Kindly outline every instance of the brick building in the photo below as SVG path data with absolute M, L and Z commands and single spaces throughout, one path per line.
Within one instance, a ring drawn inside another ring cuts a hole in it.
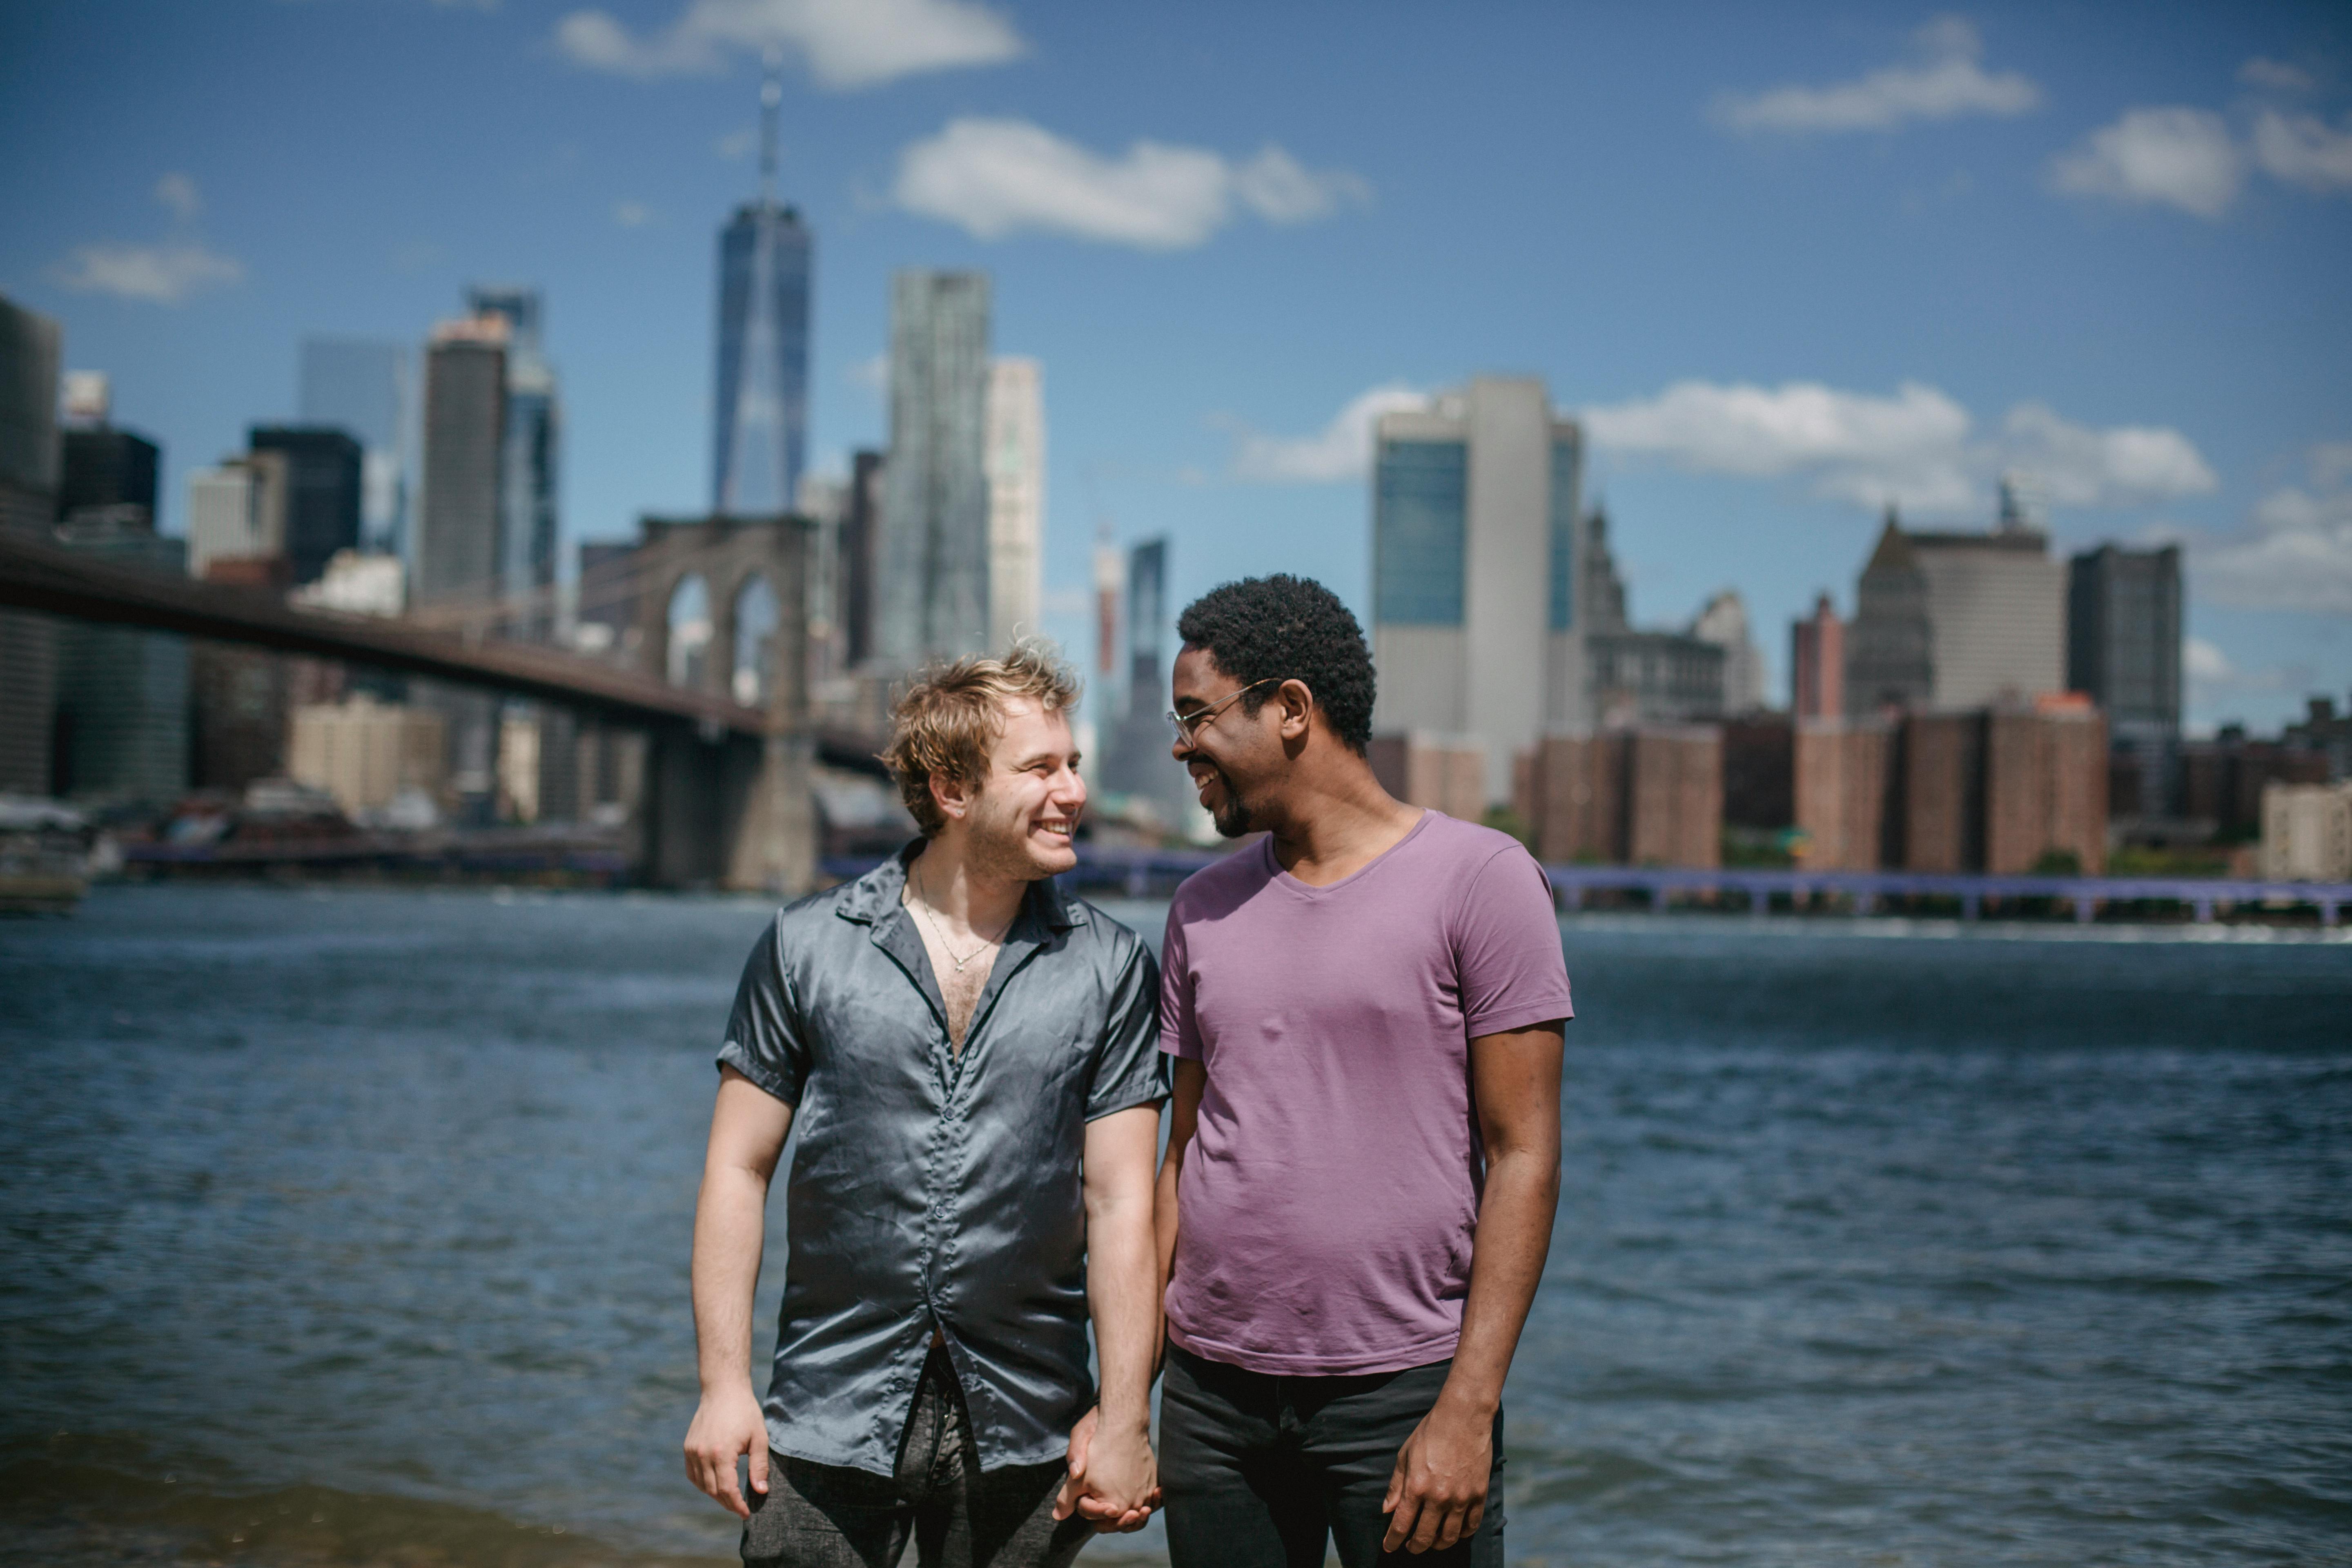
M 1898 779 L 1895 770 L 1897 731 L 1884 720 L 1824 718 L 1798 721 L 1792 746 L 1794 822 L 1803 837 L 1802 863 L 1809 869 L 1872 870 L 1894 862 L 1900 855 L 1889 856 L 1888 837 L 1896 819 L 1890 808 L 1891 787 Z
M 1813 869 L 1862 870 L 1895 868 L 1937 873 L 2020 874 L 2068 863 L 2084 874 L 2097 874 L 2106 864 L 2107 758 L 2105 721 L 2088 703 L 2060 698 L 2033 706 L 1904 716 L 1895 721 L 1800 721 L 1794 742 L 1795 822 L 1805 837 L 1803 865 Z
M 1707 868 L 1720 866 L 1724 805 L 1723 733 L 1712 725 L 1660 725 L 1542 738 L 1522 770 L 1518 808 L 1534 831 L 1538 858 L 1549 863 L 1588 862 Z
M 1412 732 L 1373 737 L 1367 754 L 1375 776 L 1391 795 L 1408 804 L 1426 807 L 1465 821 L 1481 821 L 1486 803 L 1486 750 L 1475 742 Z M 1164 734 L 1165 725 L 1153 715 L 1158 733 Z M 1165 744 L 1159 747 L 1162 763 L 1167 759 Z

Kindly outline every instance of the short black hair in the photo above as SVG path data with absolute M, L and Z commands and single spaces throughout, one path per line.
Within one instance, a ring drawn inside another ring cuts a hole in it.
M 1184 645 L 1206 651 L 1223 672 L 1246 687 L 1255 682 L 1296 679 L 1307 686 L 1337 738 L 1360 755 L 1368 750 L 1376 686 L 1374 668 L 1360 624 L 1336 595 L 1317 581 L 1286 574 L 1224 583 L 1196 600 L 1178 617 L 1177 629 Z M 1239 700 L 1245 712 L 1255 713 L 1273 692 L 1260 688 Z

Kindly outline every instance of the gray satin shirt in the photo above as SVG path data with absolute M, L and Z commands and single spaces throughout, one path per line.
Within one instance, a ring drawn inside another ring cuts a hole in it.
M 950 1048 L 941 994 L 911 912 L 900 902 L 912 846 L 864 878 L 784 908 L 749 957 L 719 1059 L 796 1110 L 787 1204 L 789 1250 L 777 1347 L 765 1412 L 772 1447 L 788 1456 L 890 1476 L 935 1324 L 945 1334 L 983 1468 L 1062 1459 L 1069 1429 L 1095 1397 L 1088 1363 L 1081 1162 L 1087 1121 L 1167 1097 L 1167 1069 L 1157 1042 L 1157 963 L 1137 935 L 1047 880 L 1033 884 L 997 957 L 960 1054 Z

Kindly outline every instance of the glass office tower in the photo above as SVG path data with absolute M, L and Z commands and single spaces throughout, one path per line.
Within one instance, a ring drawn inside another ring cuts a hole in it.
M 476 287 L 468 290 L 468 308 L 476 317 L 495 316 L 507 321 L 506 403 L 499 478 L 500 489 L 498 591 L 508 608 L 505 634 L 528 640 L 547 641 L 552 635 L 559 528 L 557 475 L 560 437 L 560 407 L 556 379 L 541 351 L 542 300 L 539 289 L 521 287 Z
M 1547 731 L 1590 723 L 1577 564 L 1585 549 L 1580 502 L 1581 434 L 1575 423 L 1553 414 L 1540 381 L 1480 377 L 1422 409 L 1392 412 L 1378 420 L 1373 490 L 1373 651 L 1379 676 L 1375 731 L 1472 740 L 1486 750 L 1488 799 L 1508 798 L 1513 758 Z
M 409 351 L 399 343 L 352 339 L 312 337 L 300 343 L 297 422 L 306 426 L 337 427 L 351 433 L 362 447 L 362 538 L 368 548 L 404 555 L 409 544 L 409 506 L 415 441 L 413 362 Z
M 890 369 L 890 448 L 886 466 L 877 626 L 879 657 L 901 667 L 986 650 L 990 634 L 989 488 L 985 462 L 985 419 L 990 371 L 990 283 L 985 274 L 909 269 L 894 278 Z
M 772 76 L 762 85 L 761 180 L 759 198 L 740 207 L 720 235 L 712 506 L 715 513 L 740 516 L 773 515 L 792 510 L 804 463 L 812 247 L 811 235 L 796 211 L 775 201 L 775 116 L 782 88 Z

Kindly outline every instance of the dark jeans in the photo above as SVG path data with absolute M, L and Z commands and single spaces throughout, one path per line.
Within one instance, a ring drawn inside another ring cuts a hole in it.
M 1451 1360 L 1396 1373 L 1330 1377 L 1277 1377 L 1207 1361 L 1171 1345 L 1161 1395 L 1160 1466 L 1172 1568 L 1322 1568 L 1328 1533 L 1345 1568 L 1411 1564 L 1417 1568 L 1499 1568 L 1503 1561 L 1503 1420 L 1498 1410 L 1493 1432 L 1494 1461 L 1486 1511 L 1478 1531 L 1452 1548 L 1418 1556 L 1380 1550 L 1389 1518 L 1381 1510 L 1399 1449 L 1437 1400 Z
M 770 1491 L 752 1494 L 740 1552 L 748 1568 L 893 1568 L 912 1539 L 922 1568 L 1067 1568 L 1094 1531 L 1080 1517 L 1055 1523 L 1051 1511 L 1066 1468 L 1060 1462 L 980 1470 L 961 1391 L 945 1350 L 935 1345 L 927 1361 L 891 1478 L 771 1453 Z

